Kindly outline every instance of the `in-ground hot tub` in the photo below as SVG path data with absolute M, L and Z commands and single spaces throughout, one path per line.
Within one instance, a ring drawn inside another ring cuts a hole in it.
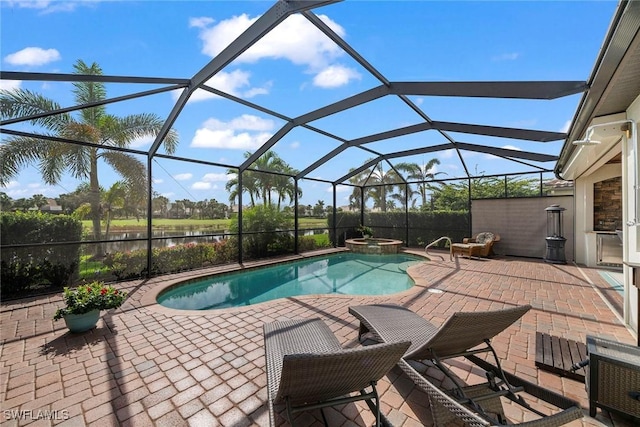
M 403 244 L 403 242 L 399 240 L 375 238 L 355 238 L 345 240 L 345 246 L 353 252 L 355 253 L 372 254 L 394 254 L 398 253 Z

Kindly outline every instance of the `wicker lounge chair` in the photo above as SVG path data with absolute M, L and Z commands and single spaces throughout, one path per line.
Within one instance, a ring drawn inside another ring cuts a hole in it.
M 274 405 L 286 403 L 288 421 L 293 425 L 295 412 L 348 403 L 360 400 L 365 400 L 376 416 L 376 425 L 380 426 L 381 416 L 376 384 L 400 359 L 409 347 L 409 342 L 394 342 L 345 350 L 326 324 L 321 319 L 297 319 L 265 324 L 264 331 L 268 400 L 271 427 L 275 425 L 275 412 Z M 321 414 L 326 425 L 325 413 Z M 365 392 L 370 386 L 371 392 Z M 353 391 L 360 394 L 352 395 Z
M 398 365 L 429 397 L 435 425 L 448 425 L 454 417 L 468 425 L 503 425 L 507 423 L 502 410 L 501 396 L 507 398 L 538 415 L 537 419 L 523 423 L 529 426 L 558 426 L 582 417 L 582 411 L 576 402 L 503 371 L 496 353 L 491 344 L 490 340 L 515 322 L 531 308 L 527 305 L 498 311 L 482 312 L 462 312 L 453 314 L 440 328 L 410 310 L 396 305 L 365 305 L 350 307 L 349 312 L 360 320 L 359 338 L 370 332 L 376 340 L 383 342 L 391 340 L 409 340 L 412 344 Z M 484 370 L 488 379 L 486 383 L 467 386 L 444 365 L 443 360 L 456 357 L 464 357 Z M 449 391 L 438 388 L 414 367 L 414 361 L 429 360 L 455 384 Z M 550 416 L 530 407 L 522 396 L 521 391 L 561 409 Z M 495 366 L 478 357 L 479 353 L 490 353 L 495 361 Z
M 500 241 L 500 236 L 497 234 L 489 232 L 478 233 L 478 234 L 471 238 L 464 238 L 462 243 L 454 243 L 450 245 L 451 256 L 464 255 L 468 257 L 488 257 L 494 255 L 493 248 L 494 244 Z

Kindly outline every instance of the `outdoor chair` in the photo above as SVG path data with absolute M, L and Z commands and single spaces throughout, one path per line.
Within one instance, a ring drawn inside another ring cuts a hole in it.
M 448 425 L 454 419 L 462 420 L 466 425 L 504 425 L 508 423 L 503 411 L 501 397 L 508 399 L 537 415 L 536 419 L 523 423 L 529 426 L 558 426 L 582 417 L 582 411 L 577 403 L 565 397 L 503 371 L 496 352 L 490 340 L 522 317 L 532 307 L 527 305 L 496 311 L 454 313 L 440 328 L 408 309 L 397 305 L 364 305 L 350 307 L 348 311 L 360 320 L 359 339 L 369 332 L 375 340 L 382 342 L 402 340 L 410 341 L 411 345 L 398 365 L 429 398 L 435 425 Z M 444 364 L 445 359 L 464 357 L 485 372 L 487 382 L 468 386 Z M 454 384 L 445 390 L 437 387 L 413 366 L 422 361 L 429 361 Z M 525 401 L 522 392 L 548 403 L 561 410 L 550 415 L 542 412 Z M 495 365 L 476 355 L 483 353 L 494 360 Z
M 327 422 L 322 408 L 361 400 L 365 400 L 376 417 L 376 426 L 379 426 L 382 418 L 376 384 L 378 380 L 394 367 L 409 347 L 410 342 L 394 342 L 350 349 L 343 348 L 328 326 L 321 319 L 298 319 L 264 324 L 264 331 L 268 400 L 271 427 L 275 425 L 275 404 L 286 404 L 288 421 L 294 426 L 294 414 L 302 410 L 320 409 L 326 426 Z
M 493 248 L 494 244 L 500 241 L 500 236 L 497 234 L 489 232 L 482 232 L 470 238 L 464 238 L 462 243 L 454 243 L 450 245 L 451 256 L 463 255 L 470 257 L 488 257 L 494 255 Z

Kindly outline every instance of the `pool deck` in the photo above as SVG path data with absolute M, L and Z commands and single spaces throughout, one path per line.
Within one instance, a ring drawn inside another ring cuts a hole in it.
M 96 329 L 82 334 L 69 334 L 62 321 L 54 322 L 51 317 L 62 302 L 59 296 L 32 298 L 1 303 L 0 401 L 1 425 L 120 426 L 267 426 L 268 419 L 265 366 L 262 332 L 262 324 L 286 318 L 323 318 L 345 346 L 357 346 L 358 323 L 347 311 L 350 305 L 385 302 L 405 305 L 439 326 L 453 312 L 497 309 L 516 304 L 530 304 L 534 307 L 517 323 L 492 340 L 507 370 L 576 400 L 587 409 L 585 385 L 535 368 L 535 331 L 584 342 L 587 334 L 634 344 L 636 339 L 622 324 L 614 304 L 605 301 L 607 283 L 596 270 L 578 266 L 550 264 L 532 259 L 500 257 L 488 260 L 459 258 L 452 262 L 447 253 L 433 253 L 430 260 L 408 269 L 417 281 L 412 289 L 393 296 L 368 297 L 354 296 L 313 296 L 293 297 L 247 307 L 184 314 L 157 307 L 147 296 L 172 279 L 194 277 L 194 272 L 115 285 L 131 293 L 122 308 L 103 313 Z M 396 367 L 379 384 L 383 413 L 395 426 L 433 425 L 426 396 Z M 373 418 L 365 404 L 351 404 L 325 410 L 331 426 L 371 425 Z M 597 418 L 590 418 L 585 408 L 585 417 L 570 426 L 632 425 L 627 421 L 598 410 Z M 295 421 L 302 426 L 322 426 L 319 411 L 301 412 Z M 456 364 L 455 373 L 470 382 L 476 376 L 466 365 Z M 512 405 L 505 405 L 506 414 L 516 423 L 526 416 Z M 280 424 L 289 425 L 280 417 Z

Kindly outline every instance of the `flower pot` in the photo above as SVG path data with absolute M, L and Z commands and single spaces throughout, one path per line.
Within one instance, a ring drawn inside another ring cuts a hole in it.
M 87 313 L 81 314 L 69 314 L 64 316 L 65 323 L 68 328 L 70 332 L 75 333 L 84 332 L 89 330 L 95 327 L 100 316 L 100 310 L 94 310 Z

